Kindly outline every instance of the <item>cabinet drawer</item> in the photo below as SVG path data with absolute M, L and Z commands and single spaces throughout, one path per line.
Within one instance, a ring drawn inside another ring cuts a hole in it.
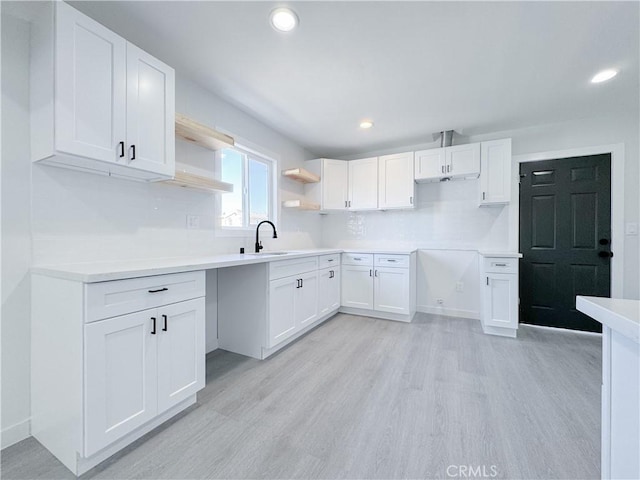
M 358 265 L 373 266 L 373 254 L 349 253 L 342 253 L 342 264 L 349 265 Z
M 317 270 L 318 266 L 318 256 L 312 256 L 310 257 L 306 257 L 295 259 L 270 262 L 269 266 L 269 279 L 273 280 Z
M 321 269 L 332 267 L 336 267 L 340 265 L 340 254 L 331 254 L 329 255 L 323 255 L 318 257 L 318 268 Z
M 205 271 L 192 272 L 162 275 L 130 279 L 89 284 L 86 287 L 86 309 L 85 322 L 92 322 L 98 320 L 139 311 L 145 309 L 205 296 Z
M 518 259 L 516 258 L 487 257 L 484 257 L 484 271 L 487 273 L 518 273 Z
M 409 268 L 409 255 L 398 255 L 394 254 L 390 255 L 384 254 L 376 254 L 374 259 L 375 261 L 375 266 L 393 267 L 404 268 Z

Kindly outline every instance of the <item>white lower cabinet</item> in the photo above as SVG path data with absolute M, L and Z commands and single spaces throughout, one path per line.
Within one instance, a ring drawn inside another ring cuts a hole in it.
M 336 268 L 319 270 L 318 277 L 318 315 L 322 316 L 332 311 L 339 309 L 341 300 L 341 278 L 340 265 L 337 263 Z
M 314 271 L 270 281 L 269 292 L 269 348 L 274 347 L 314 321 L 318 318 L 318 273 Z
M 481 255 L 481 301 L 482 305 L 481 316 L 483 331 L 490 334 L 512 337 L 516 337 L 518 325 L 518 257 L 509 258 L 499 257 L 490 257 Z
M 374 274 L 374 309 L 378 311 L 408 315 L 410 311 L 410 273 L 409 269 L 402 268 L 376 267 Z
M 279 260 L 261 264 L 225 268 L 218 270 L 218 348 L 259 359 L 265 359 L 336 313 L 340 307 L 340 254 L 311 255 L 293 259 Z
M 415 292 L 416 270 L 416 262 L 415 253 L 401 255 L 395 254 L 364 254 L 344 253 L 342 261 L 342 288 L 341 311 L 347 313 L 358 314 L 400 321 L 411 322 L 416 310 L 416 296 Z
M 342 306 L 363 309 L 373 309 L 374 305 L 373 274 L 373 266 L 349 265 L 342 264 Z
M 195 402 L 197 392 L 205 386 L 205 272 L 201 271 L 88 284 L 37 275 L 32 276 L 32 435 L 76 475 L 80 475 Z M 125 305 L 133 307 L 126 312 Z

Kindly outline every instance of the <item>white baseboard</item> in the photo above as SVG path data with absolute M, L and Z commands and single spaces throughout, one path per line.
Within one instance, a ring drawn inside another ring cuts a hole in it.
M 1 449 L 4 449 L 16 443 L 29 437 L 30 435 L 30 419 L 25 420 L 7 428 L 2 430 L 0 433 L 1 441 Z
M 480 318 L 480 312 L 472 310 L 458 309 L 442 307 L 437 307 L 425 305 L 419 305 L 415 308 L 418 312 L 445 316 L 465 318 L 477 320 L 481 319 Z

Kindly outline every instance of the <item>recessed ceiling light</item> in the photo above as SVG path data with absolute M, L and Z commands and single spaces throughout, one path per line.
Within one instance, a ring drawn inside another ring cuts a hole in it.
M 359 126 L 360 126 L 361 129 L 368 129 L 372 127 L 374 125 L 372 121 L 366 120 L 364 121 L 362 121 Z
M 296 14 L 289 8 L 282 7 L 276 9 L 271 12 L 270 17 L 271 24 L 273 27 L 275 29 L 282 32 L 288 32 L 292 30 L 297 26 L 298 22 L 298 18 Z
M 591 79 L 591 83 L 601 83 L 609 80 L 615 77 L 618 73 L 618 71 L 614 69 L 607 69 L 599 72 Z

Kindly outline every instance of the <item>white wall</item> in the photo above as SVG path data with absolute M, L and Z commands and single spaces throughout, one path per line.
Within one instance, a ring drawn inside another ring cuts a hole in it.
M 328 214 L 323 219 L 323 242 L 325 246 L 348 247 L 406 247 L 438 250 L 421 251 L 419 256 L 417 305 L 420 310 L 448 313 L 459 311 L 462 316 L 478 316 L 480 307 L 476 289 L 467 285 L 472 280 L 471 269 L 477 268 L 477 261 L 456 252 L 461 249 L 516 250 L 518 245 L 517 234 L 518 228 L 517 205 L 477 208 L 477 180 L 461 180 L 452 182 L 416 185 L 416 209 L 401 211 L 346 213 Z M 638 111 L 613 116 L 588 118 L 576 121 L 469 137 L 456 137 L 456 144 L 511 137 L 514 155 L 620 143 L 625 144 L 624 222 L 639 222 L 639 205 L 638 186 L 640 178 L 639 160 L 640 156 Z M 640 261 L 640 249 L 637 236 L 624 236 L 624 298 L 640 298 L 640 284 L 638 276 Z M 343 157 L 349 159 L 437 147 L 437 141 L 363 153 L 362 155 Z M 440 261 L 432 260 L 434 255 L 439 258 L 457 259 L 445 268 Z M 461 294 L 453 290 L 457 281 L 465 281 L 465 292 Z M 443 308 L 434 302 L 438 298 L 444 298 Z M 519 167 L 514 158 L 514 177 Z
M 252 248 L 252 237 L 234 238 L 220 236 L 220 229 L 216 228 L 215 203 L 219 196 L 162 184 L 143 184 L 40 165 L 33 166 L 33 246 L 34 264 L 68 263 L 117 259 L 194 255 L 235 252 L 241 247 Z M 230 132 L 279 161 L 277 171 L 299 164 L 312 155 L 284 137 L 195 84 L 185 79 L 177 71 L 176 110 L 201 122 Z M 285 210 L 279 215 L 278 228 L 279 240 L 264 240 L 265 248 L 311 248 L 320 244 L 319 218 Z M 213 171 L 214 152 L 177 140 L 176 145 L 176 160 Z M 303 186 L 279 176 L 280 198 L 288 198 L 302 192 Z M 199 215 L 200 230 L 187 230 L 186 215 Z
M 31 258 L 30 227 L 30 177 L 29 144 L 29 73 L 28 69 L 29 23 L 9 18 L 2 15 L 2 95 L 1 102 L 2 124 L 1 195 L 2 304 L 1 348 L 2 362 L 2 408 L 0 422 L 2 433 L 2 448 L 23 438 L 29 433 L 30 333 L 30 293 L 29 270 Z

